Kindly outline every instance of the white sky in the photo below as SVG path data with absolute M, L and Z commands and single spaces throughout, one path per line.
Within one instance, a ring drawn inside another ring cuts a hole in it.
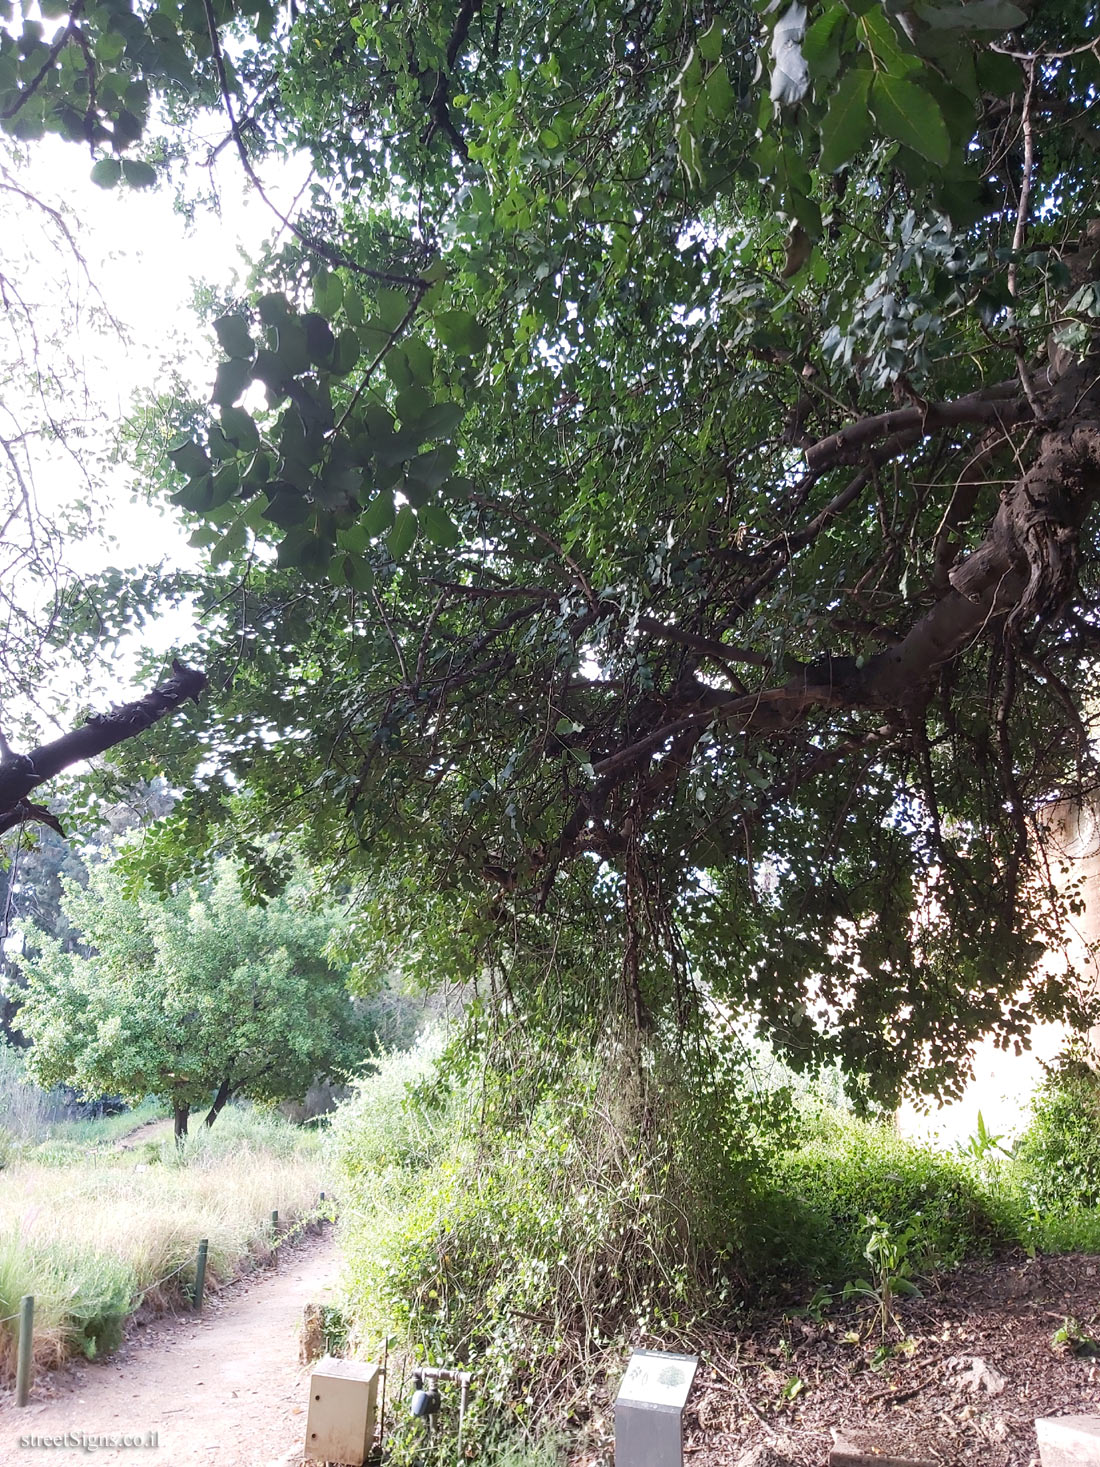
M 279 225 L 269 209 L 251 192 L 231 149 L 223 149 L 213 174 L 221 210 L 198 206 L 191 224 L 175 208 L 175 190 L 167 183 L 150 190 L 102 189 L 90 181 L 91 159 L 85 149 L 49 137 L 32 146 L 30 166 L 16 175 L 16 182 L 43 203 L 63 210 L 88 267 L 89 278 L 123 333 L 97 331 L 81 311 L 78 330 L 67 335 L 68 353 L 79 362 L 104 427 L 93 441 L 81 444 L 81 456 L 90 463 L 113 448 L 114 426 L 126 418 L 138 393 L 167 384 L 171 368 L 183 374 L 197 397 L 207 396 L 219 355 L 211 333 L 200 328 L 189 303 L 197 283 L 225 289 L 246 284 L 250 260 Z M 185 533 L 169 511 L 135 499 L 129 466 L 98 463 L 96 501 L 113 542 L 68 540 L 65 562 L 79 573 L 97 571 L 107 563 L 130 568 L 164 561 L 175 567 L 195 563 Z M 45 318 L 62 290 L 81 289 L 87 306 L 95 301 L 69 260 L 69 281 L 59 279 L 66 251 L 53 247 L 57 234 L 42 212 L 0 191 L 0 273 L 18 279 L 23 298 L 40 306 Z M 40 509 L 47 517 L 88 490 L 70 456 L 44 445 L 34 453 L 33 480 Z M 304 162 L 272 169 L 271 188 L 275 203 L 288 207 L 307 174 Z M 144 639 L 164 652 L 188 637 L 187 618 L 168 614 Z M 136 696 L 129 659 L 122 658 L 98 680 L 112 700 Z

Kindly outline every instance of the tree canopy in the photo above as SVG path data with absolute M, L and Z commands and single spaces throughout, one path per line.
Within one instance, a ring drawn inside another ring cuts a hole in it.
M 246 905 L 232 870 L 222 862 L 209 883 L 164 897 L 129 892 L 120 866 L 92 866 L 86 887 L 66 879 L 64 910 L 86 950 L 79 953 L 43 933 L 30 933 L 32 954 L 20 961 L 27 982 L 17 1020 L 31 1041 L 29 1068 L 41 1085 L 68 1084 L 89 1098 L 115 1093 L 135 1102 L 154 1094 L 172 1104 L 177 1139 L 186 1133 L 191 1109 L 207 1106 L 206 1125 L 212 1125 L 227 1102 L 236 1096 L 267 1102 L 302 1098 L 315 1080 L 345 1076 L 360 1066 L 373 1034 L 368 1015 L 355 1009 L 347 989 L 347 969 L 324 955 L 339 923 L 333 912 L 308 910 L 302 883 L 264 905 Z
M 708 1010 L 753 1014 L 798 1064 L 835 1056 L 889 1097 L 904 1083 L 951 1091 L 977 1033 L 1019 1042 L 1036 1016 L 1078 1010 L 1070 974 L 1032 966 L 1061 923 L 1041 811 L 1095 786 L 1096 500 L 1100 493 L 1095 16 L 1080 0 L 822 0 L 756 9 L 740 0 L 555 0 L 400 7 L 344 0 L 279 11 L 262 0 L 79 1 L 28 20 L 10 0 L 0 44 L 0 119 L 21 142 L 51 129 L 90 144 L 103 187 L 151 186 L 230 148 L 256 190 L 290 151 L 310 157 L 313 181 L 255 269 L 254 288 L 218 311 L 211 403 L 178 403 L 164 468 L 148 467 L 209 549 L 204 630 L 191 654 L 212 680 L 200 719 L 168 728 L 137 770 L 165 768 L 191 791 L 150 860 L 172 862 L 231 818 L 243 852 L 274 826 L 374 871 L 373 941 L 419 929 L 430 964 L 490 977 L 510 1006 L 560 1022 L 621 1012 L 641 1031 L 684 1034 Z

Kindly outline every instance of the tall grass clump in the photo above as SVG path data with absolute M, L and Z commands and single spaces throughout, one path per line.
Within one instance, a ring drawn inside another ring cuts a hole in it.
M 58 1090 L 44 1091 L 27 1076 L 22 1052 L 5 1040 L 0 1039 L 0 1165 L 14 1154 L 20 1144 L 40 1140 L 56 1125 L 71 1114 L 71 1104 Z
M 153 1311 L 189 1302 L 198 1240 L 209 1238 L 208 1281 L 212 1289 L 244 1269 L 271 1257 L 270 1215 L 274 1209 L 287 1225 L 316 1215 L 318 1194 L 327 1186 L 319 1137 L 272 1116 L 236 1107 L 223 1114 L 215 1128 L 192 1137 L 180 1152 L 170 1135 L 126 1151 L 45 1144 L 43 1159 L 28 1151 L 5 1172 L 5 1186 L 0 1193 L 0 1318 L 14 1313 L 24 1293 L 36 1298 L 35 1348 L 37 1361 L 48 1364 L 70 1353 L 94 1354 L 116 1347 L 127 1315 L 144 1302 Z M 11 1367 L 15 1336 L 13 1324 L 0 1325 L 0 1371 Z

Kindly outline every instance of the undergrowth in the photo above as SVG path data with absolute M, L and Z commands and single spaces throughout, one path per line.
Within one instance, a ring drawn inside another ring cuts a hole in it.
M 841 1284 L 863 1271 L 868 1217 L 899 1233 L 913 1228 L 913 1251 L 922 1269 L 941 1269 L 1015 1238 L 1020 1212 L 1013 1198 L 991 1187 L 967 1161 L 902 1137 L 889 1123 L 863 1120 L 825 1107 L 813 1107 L 805 1111 L 799 1144 L 777 1157 L 771 1171 L 768 1206 L 756 1215 L 756 1243 L 749 1261 L 755 1277 L 808 1285 Z
M 742 1312 L 769 1300 L 801 1301 L 845 1294 L 887 1330 L 898 1302 L 932 1272 L 1011 1244 L 1100 1243 L 1092 1188 L 1100 1182 L 1099 1132 L 1076 1123 L 1097 1097 L 1095 1079 L 1053 1077 L 1017 1156 L 951 1155 L 903 1138 L 889 1122 L 867 1120 L 781 1086 L 746 1100 L 733 1072 L 721 1082 L 679 1071 L 675 1082 L 625 1049 L 538 1070 L 538 1059 L 506 1071 L 457 1069 L 431 1044 L 384 1060 L 335 1116 L 331 1137 L 345 1181 L 344 1233 L 352 1349 L 372 1355 L 387 1338 L 407 1360 L 474 1368 L 478 1380 L 464 1441 L 496 1462 L 505 1443 L 546 1431 L 597 1428 L 630 1347 L 693 1350 L 707 1331 L 735 1327 Z M 397 1458 L 425 1455 L 425 1441 L 396 1402 L 398 1426 L 389 1443 Z M 433 1453 L 449 1451 L 447 1432 L 435 1433 Z

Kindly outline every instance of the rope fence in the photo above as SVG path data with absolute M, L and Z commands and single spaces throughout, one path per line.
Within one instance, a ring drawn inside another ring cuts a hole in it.
M 20 1407 L 27 1405 L 29 1396 L 33 1349 L 34 1295 L 25 1295 L 17 1312 L 0 1318 L 0 1327 L 19 1321 L 17 1336 L 16 1405 Z M 184 1260 L 165 1275 L 145 1285 L 133 1295 L 128 1313 L 133 1313 L 149 1294 L 192 1267 L 196 1273 L 191 1293 L 191 1308 L 196 1313 L 201 1313 L 209 1243 L 207 1239 L 200 1239 L 195 1257 Z M 333 1209 L 322 1191 L 318 1205 L 300 1216 L 280 1234 L 278 1212 L 273 1210 L 270 1216 L 271 1241 L 270 1256 L 276 1266 L 279 1248 L 293 1241 L 318 1222 L 333 1220 Z

